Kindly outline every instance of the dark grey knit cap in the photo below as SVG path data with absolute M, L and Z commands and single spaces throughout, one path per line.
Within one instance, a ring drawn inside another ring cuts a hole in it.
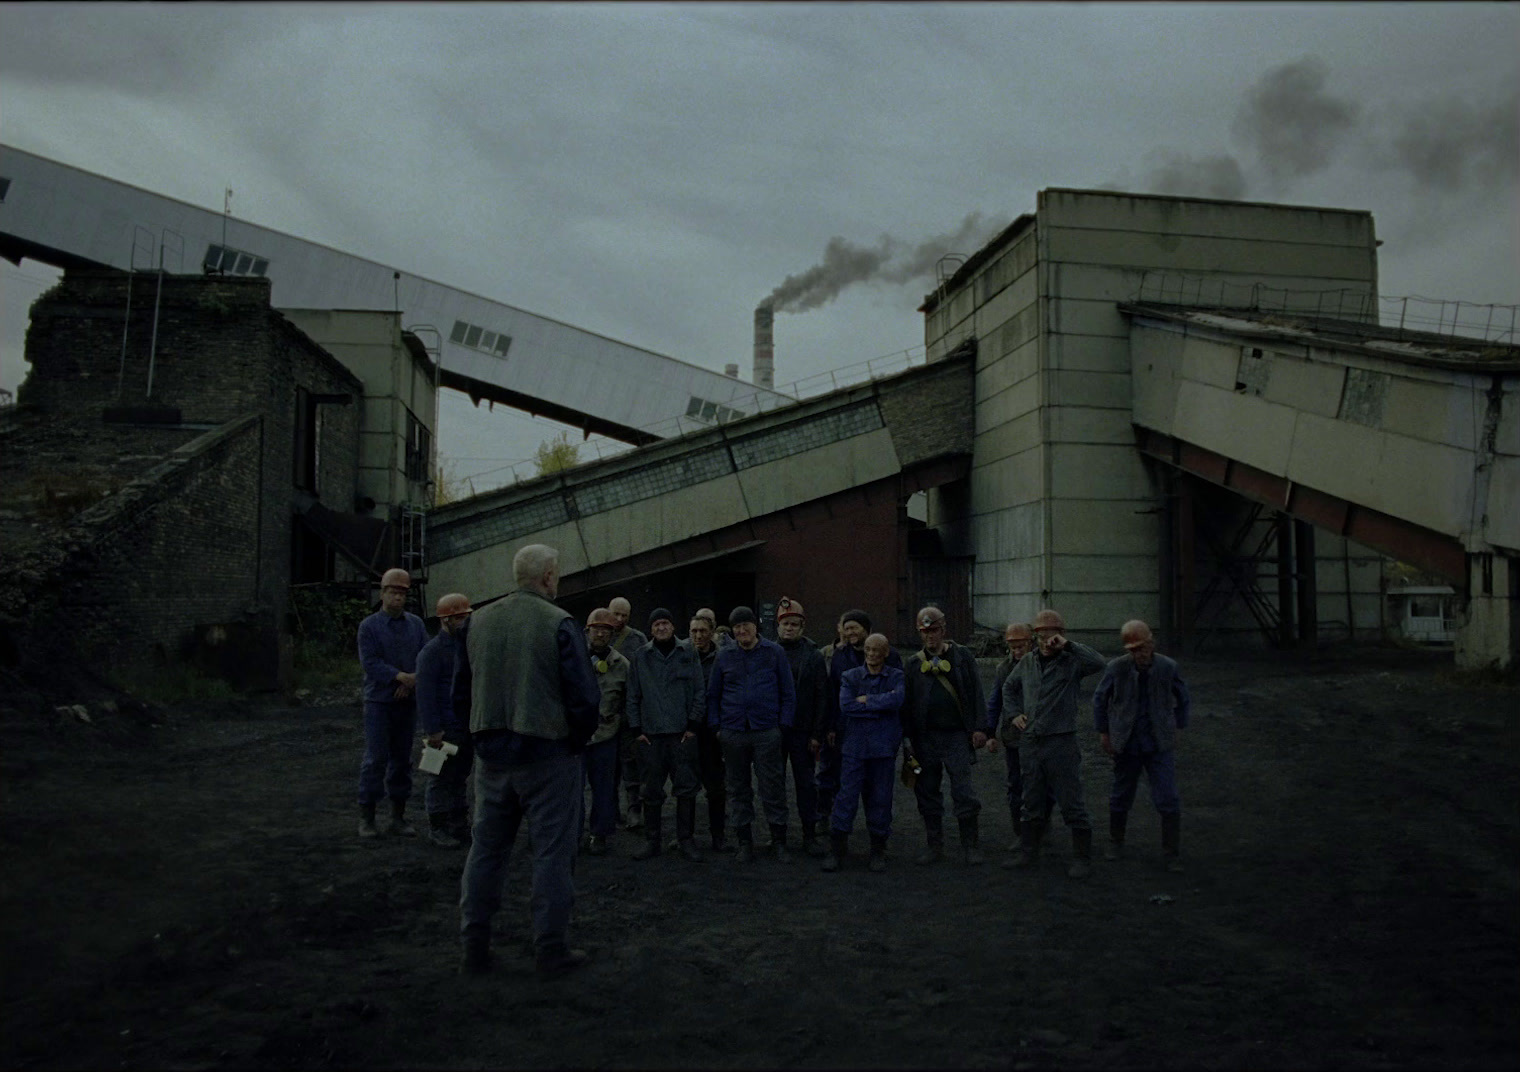
M 731 628 L 743 623 L 757 623 L 756 616 L 751 608 L 744 606 L 737 606 L 730 613 L 728 621 Z
M 855 609 L 847 610 L 842 616 L 841 623 L 856 622 L 862 625 L 865 630 L 869 633 L 871 629 L 871 623 L 868 615 L 863 610 Z

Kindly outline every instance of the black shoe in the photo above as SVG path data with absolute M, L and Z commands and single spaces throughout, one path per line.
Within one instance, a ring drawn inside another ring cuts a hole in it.
M 547 982 L 566 974 L 586 964 L 590 958 L 584 950 L 561 950 L 554 953 L 539 955 L 536 962 L 536 972 L 539 982 Z
M 591 835 L 587 848 L 587 854 L 593 856 L 606 856 L 609 850 L 605 836 Z
M 754 858 L 754 852 L 752 842 L 739 842 L 735 857 L 736 863 L 745 864 L 752 862 Z

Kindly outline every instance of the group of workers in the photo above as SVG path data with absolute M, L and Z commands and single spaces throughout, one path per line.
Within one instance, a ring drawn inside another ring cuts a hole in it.
M 1091 874 L 1092 825 L 1084 804 L 1076 733 L 1079 683 L 1102 670 L 1093 702 L 1095 727 L 1114 766 L 1107 859 L 1119 859 L 1141 771 L 1162 821 L 1163 856 L 1168 870 L 1181 870 L 1174 748 L 1190 712 L 1187 688 L 1174 661 L 1158 654 L 1145 622 L 1127 621 L 1120 631 L 1125 654 L 1113 660 L 1065 636 L 1061 616 L 1049 609 L 1004 631 L 1008 651 L 986 696 L 972 651 L 948 639 L 943 611 L 925 606 L 914 618 L 923 645 L 904 660 L 861 610 L 841 615 L 834 642 L 821 648 L 803 634 L 808 620 L 799 600 L 778 601 L 775 642 L 761 636 L 753 609 L 736 607 L 721 630 L 711 610 L 698 610 L 679 640 L 673 613 L 661 607 L 648 614 L 648 636 L 629 624 L 632 606 L 620 596 L 579 623 L 557 606 L 558 555 L 545 545 L 529 545 L 513 558 L 517 590 L 475 612 L 461 593 L 438 599 L 439 633 L 429 641 L 421 619 L 405 610 L 411 577 L 395 568 L 381 578 L 381 609 L 360 624 L 358 640 L 365 681 L 365 750 L 359 784 L 360 837 L 377 837 L 376 806 L 390 800 L 389 834 L 417 836 L 405 815 L 417 722 L 426 747 L 448 753 L 425 787 L 429 838 L 439 845 L 469 849 L 462 880 L 462 971 L 473 975 L 491 970 L 490 920 L 499 908 L 507 859 L 520 826 L 527 821 L 534 859 L 532 896 L 537 974 L 549 980 L 586 961 L 567 941 L 575 854 L 605 855 L 617 827 L 644 834 L 633 860 L 650 860 L 669 850 L 692 862 L 705 858 L 695 839 L 697 791 L 706 795 L 710 849 L 748 863 L 756 855 L 754 785 L 769 836 L 765 851 L 782 861 L 788 858 L 786 767 L 790 765 L 802 850 L 830 873 L 841 867 L 861 804 L 870 841 L 869 871 L 886 871 L 898 757 L 925 827 L 926 845 L 914 862 L 928 866 L 944 858 L 945 774 L 963 863 L 981 864 L 979 799 L 970 774 L 979 750 L 1006 754 L 1008 803 L 1019 841 L 1004 867 L 1027 868 L 1036 862 L 1053 805 L 1073 835 L 1072 878 Z M 673 839 L 665 840 L 666 786 L 675 799 Z M 473 823 L 465 784 L 474 771 Z

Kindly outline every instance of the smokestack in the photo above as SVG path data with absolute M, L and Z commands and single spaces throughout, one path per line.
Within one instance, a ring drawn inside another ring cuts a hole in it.
M 725 365 L 725 375 L 730 378 L 735 379 L 739 379 L 739 365 L 736 363 L 730 363 Z
M 774 357 L 773 334 L 774 306 L 765 302 L 754 310 L 753 384 L 769 389 L 774 386 Z

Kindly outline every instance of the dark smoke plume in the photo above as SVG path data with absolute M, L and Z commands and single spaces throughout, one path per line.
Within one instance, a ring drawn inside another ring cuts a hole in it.
M 1247 185 L 1241 166 L 1233 156 L 1223 155 L 1196 158 L 1169 150 L 1163 150 L 1152 156 L 1154 163 L 1145 181 L 1145 190 L 1154 193 L 1205 197 L 1228 200 L 1238 200 L 1246 195 Z
M 1392 138 L 1392 152 L 1398 164 L 1411 175 L 1422 192 L 1454 194 L 1471 185 L 1494 188 L 1510 188 L 1520 170 L 1520 104 L 1512 93 L 1501 101 L 1478 107 L 1460 100 L 1446 99 L 1427 103 L 1402 117 L 1400 131 Z
M 974 211 L 966 217 L 955 231 L 912 244 L 885 234 L 874 246 L 857 246 L 841 236 L 830 237 L 820 263 L 804 271 L 787 277 L 760 305 L 771 305 L 775 311 L 796 313 L 819 307 L 833 300 L 846 288 L 857 283 L 876 281 L 892 284 L 904 284 L 932 275 L 940 258 L 951 252 L 971 253 L 989 237 L 990 228 L 983 224 L 981 214 Z
M 1324 90 L 1328 68 L 1323 61 L 1313 56 L 1272 69 L 1249 91 L 1232 128 L 1237 137 L 1252 148 L 1261 163 L 1274 178 L 1307 176 L 1324 169 L 1356 124 L 1361 109 L 1356 102 L 1329 96 Z

